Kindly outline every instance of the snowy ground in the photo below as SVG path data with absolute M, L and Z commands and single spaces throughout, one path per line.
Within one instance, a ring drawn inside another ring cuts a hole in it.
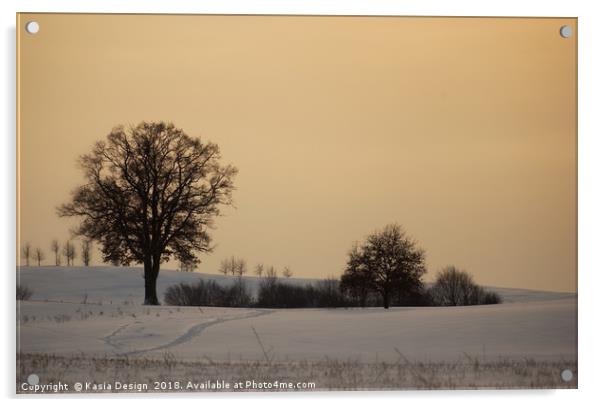
M 499 305 L 443 308 L 343 309 L 300 309 L 281 310 L 181 307 L 146 307 L 139 305 L 144 294 L 141 269 L 101 267 L 82 268 L 32 267 L 20 269 L 20 282 L 35 291 L 31 299 L 20 303 L 18 331 L 19 361 L 17 386 L 33 371 L 41 371 L 54 380 L 107 380 L 107 374 L 127 380 L 148 381 L 163 374 L 168 368 L 181 377 L 216 378 L 221 375 L 233 381 L 242 375 L 263 372 L 264 378 L 277 377 L 314 378 L 318 389 L 337 388 L 545 387 L 576 386 L 577 302 L 575 294 L 552 293 L 507 289 L 498 289 L 505 302 Z M 162 271 L 158 284 L 159 296 L 171 284 L 194 281 L 201 277 L 225 281 L 223 276 Z M 561 382 L 560 372 L 566 368 L 573 370 L 574 377 L 569 383 Z M 382 380 L 372 381 L 377 366 L 382 366 Z M 248 282 L 253 291 L 257 280 L 250 276 Z M 339 381 L 333 380 L 333 371 L 340 371 Z M 134 370 L 114 366 L 139 366 Z

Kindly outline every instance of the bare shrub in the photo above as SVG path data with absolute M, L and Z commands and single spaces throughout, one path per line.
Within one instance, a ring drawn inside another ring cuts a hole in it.
M 200 280 L 194 284 L 182 283 L 168 287 L 164 295 L 164 302 L 169 305 L 180 306 L 209 306 L 232 307 L 249 307 L 252 303 L 252 299 L 248 289 L 243 279 L 239 277 L 233 284 L 227 287 L 222 286 L 214 281 L 208 281 Z
M 491 291 L 485 291 L 481 304 L 487 305 L 488 304 L 497 304 L 502 303 L 502 299 L 500 295 L 498 293 Z
M 19 300 L 24 301 L 28 300 L 32 297 L 33 293 L 33 291 L 25 285 L 18 284 L 16 288 L 16 299 Z
M 472 276 L 466 272 L 458 269 L 453 266 L 447 266 L 438 273 L 436 281 L 429 291 L 429 295 L 433 304 L 437 306 L 462 306 L 471 305 L 494 304 L 501 303 L 501 298 L 497 293 L 486 291 L 475 283 Z
M 193 284 L 182 283 L 168 287 L 164 296 L 164 302 L 169 305 L 180 306 L 209 306 L 232 307 L 249 307 L 253 306 L 269 308 L 311 308 L 334 307 L 345 307 L 353 305 L 352 301 L 342 293 L 339 287 L 339 281 L 332 277 L 314 284 L 298 285 L 283 281 L 279 281 L 274 274 L 268 273 L 272 277 L 262 277 L 256 302 L 251 296 L 245 281 L 241 277 L 236 278 L 231 285 L 223 286 L 213 281 L 200 280 Z
M 346 297 L 339 287 L 339 281 L 333 278 L 326 279 L 313 284 L 297 285 L 275 279 L 269 279 L 265 278 L 260 284 L 256 306 L 270 308 L 314 308 L 337 307 L 344 307 L 352 305 L 351 301 Z
M 328 279 L 320 281 L 315 284 L 306 286 L 306 290 L 311 294 L 309 296 L 312 300 L 310 307 L 343 307 L 352 305 L 348 298 L 343 293 L 340 288 L 340 281 L 332 277 L 329 277 Z
M 259 287 L 257 302 L 257 306 L 268 308 L 302 308 L 308 306 L 309 300 L 305 287 L 298 285 L 294 285 L 278 281 L 277 279 L 264 278 Z
M 239 307 L 247 307 L 252 305 L 252 298 L 246 284 L 244 280 L 239 276 L 233 284 L 226 290 L 227 296 L 227 300 L 228 306 Z

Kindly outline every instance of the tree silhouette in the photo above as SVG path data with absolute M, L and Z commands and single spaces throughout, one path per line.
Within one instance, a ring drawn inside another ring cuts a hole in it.
M 415 241 L 408 237 L 398 224 L 390 224 L 368 236 L 364 243 L 356 246 L 350 251 L 347 266 L 342 279 L 348 290 L 350 288 L 349 284 L 356 284 L 358 288 L 364 285 L 382 296 L 384 308 L 389 308 L 391 298 L 394 293 L 411 292 L 422 286 L 421 278 L 426 271 L 424 263 L 424 251 L 418 247 Z
M 25 260 L 26 266 L 28 266 L 30 265 L 31 251 L 31 247 L 30 243 L 27 242 L 23 244 L 22 251 L 22 256 Z
M 60 252 L 60 248 L 59 243 L 57 239 L 54 239 L 51 243 L 51 249 L 55 256 L 55 264 L 56 266 L 60 266 L 61 262 Z
M 277 271 L 274 266 L 268 266 L 266 270 L 264 275 L 265 279 L 271 280 L 275 281 L 277 278 Z
M 88 267 L 90 263 L 91 259 L 91 248 L 92 244 L 89 239 L 84 239 L 82 243 L 81 253 L 82 257 L 82 261 L 86 267 Z
M 261 277 L 263 273 L 264 269 L 264 265 L 262 263 L 258 263 L 260 264 L 257 264 L 254 270 L 254 273 L 259 277 Z
M 39 248 L 36 248 L 34 252 L 34 257 L 37 262 L 38 266 L 41 266 L 41 260 L 42 262 L 45 258 L 44 252 Z
M 81 157 L 79 161 L 87 182 L 75 190 L 69 203 L 63 205 L 58 209 L 59 216 L 77 216 L 83 219 L 74 233 L 98 242 L 105 262 L 117 262 L 121 264 L 140 263 L 144 265 L 145 292 L 145 305 L 158 305 L 156 283 L 161 263 L 169 260 L 172 256 L 185 263 L 198 261 L 198 254 L 212 251 L 209 229 L 213 226 L 214 218 L 220 214 L 220 206 L 232 204 L 233 179 L 237 171 L 232 165 L 221 165 L 218 145 L 190 137 L 170 123 L 158 122 L 143 122 L 134 127 L 116 127 L 104 140 L 96 143 L 91 153 Z
M 71 241 L 67 241 L 64 246 L 63 249 L 63 254 L 67 260 L 67 266 L 73 266 L 76 255 L 75 247 Z
M 221 261 L 220 265 L 219 272 L 226 276 L 230 274 L 233 276 L 241 276 L 247 273 L 247 265 L 246 260 L 240 258 L 236 258 L 234 255 L 229 258 L 225 259 Z
M 240 277 L 247 273 L 247 265 L 246 260 L 242 259 L 238 259 L 238 260 L 235 265 L 235 267 L 233 271 L 233 274 Z
M 501 297 L 494 292 L 487 291 L 475 283 L 473 277 L 465 271 L 459 269 L 454 266 L 446 266 L 438 272 L 435 282 L 429 291 L 433 304 L 439 306 L 459 306 L 501 303 Z

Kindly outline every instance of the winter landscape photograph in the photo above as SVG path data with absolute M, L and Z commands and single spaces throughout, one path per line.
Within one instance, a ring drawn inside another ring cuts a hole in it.
M 302 392 L 359 390 L 528 389 L 577 388 L 577 247 L 576 18 L 485 18 L 39 14 L 18 14 L 17 268 L 16 273 L 16 392 L 22 394 L 156 392 Z

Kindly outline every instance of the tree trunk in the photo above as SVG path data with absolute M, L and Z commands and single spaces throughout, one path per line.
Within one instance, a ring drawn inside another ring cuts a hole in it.
M 383 304 L 385 309 L 388 309 L 389 307 L 389 292 L 386 288 L 383 292 Z
M 154 264 L 150 258 L 144 262 L 144 268 L 145 290 L 145 296 L 144 305 L 160 305 L 157 297 L 156 288 L 156 283 L 158 275 L 159 269 L 159 264 Z
M 156 283 L 157 277 L 150 275 L 145 277 L 145 298 L 144 305 L 160 305 L 157 297 L 156 290 Z

